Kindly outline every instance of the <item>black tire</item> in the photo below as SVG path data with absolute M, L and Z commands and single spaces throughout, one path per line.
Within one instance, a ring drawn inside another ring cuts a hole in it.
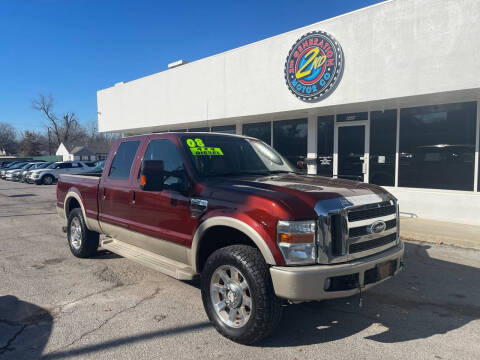
M 211 254 L 207 260 L 201 275 L 201 287 L 203 304 L 208 317 L 219 333 L 233 341 L 243 344 L 252 344 L 268 336 L 276 327 L 281 320 L 282 310 L 282 300 L 275 295 L 268 266 L 259 250 L 253 247 L 244 245 L 233 245 L 218 250 Z M 242 327 L 232 327 L 225 323 L 214 308 L 210 289 L 212 277 L 216 271 L 224 266 L 232 266 L 240 271 L 243 279 L 247 281 L 249 288 L 249 295 L 252 304 L 248 321 Z
M 80 258 L 88 258 L 95 254 L 99 245 L 99 233 L 91 231 L 87 228 L 82 212 L 80 208 L 75 208 L 69 213 L 67 224 L 67 238 L 70 249 L 73 255 Z M 80 232 L 79 236 L 81 240 L 79 244 L 75 242 L 76 236 L 74 228 L 79 228 Z
M 46 185 L 50 185 L 54 183 L 55 179 L 52 175 L 46 174 L 48 175 L 43 176 L 41 182 L 42 184 Z

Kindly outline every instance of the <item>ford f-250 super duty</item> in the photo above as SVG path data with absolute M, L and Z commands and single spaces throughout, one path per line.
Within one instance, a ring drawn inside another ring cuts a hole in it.
M 121 138 L 112 147 L 101 176 L 61 175 L 57 185 L 57 210 L 67 221 L 65 228 L 71 252 L 78 257 L 91 257 L 99 246 L 181 280 L 191 280 L 200 275 L 202 299 L 209 319 L 221 334 L 240 343 L 252 343 L 268 335 L 279 322 L 285 301 L 308 301 L 352 296 L 393 276 L 403 267 L 403 244 L 399 239 L 399 215 L 397 199 L 380 187 L 358 182 L 300 174 L 275 150 L 257 139 L 242 136 L 208 133 L 167 133 Z M 99 234 L 106 234 L 99 245 Z

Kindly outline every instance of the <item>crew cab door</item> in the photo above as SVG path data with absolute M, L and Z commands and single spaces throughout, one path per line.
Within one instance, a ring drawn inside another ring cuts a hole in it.
M 131 216 L 131 208 L 130 204 L 132 195 L 131 179 L 132 175 L 132 168 L 141 143 L 140 140 L 134 138 L 120 142 L 114 152 L 113 159 L 109 159 L 109 163 L 107 163 L 98 188 L 99 220 L 103 231 L 107 234 L 119 240 L 126 240 L 130 237 L 128 232 Z
M 141 234 L 137 239 L 141 247 L 180 262 L 186 263 L 186 245 L 191 240 L 193 232 L 196 226 L 196 220 L 190 217 L 190 200 L 187 188 L 188 177 L 177 145 L 169 138 L 151 138 L 148 143 L 142 160 L 160 160 L 164 162 L 164 171 L 169 172 L 175 171 L 176 176 L 169 176 L 164 183 L 164 189 L 160 191 L 145 191 L 140 189 L 139 172 L 142 164 L 138 165 L 137 176 L 134 182 L 134 188 L 131 201 L 131 229 Z

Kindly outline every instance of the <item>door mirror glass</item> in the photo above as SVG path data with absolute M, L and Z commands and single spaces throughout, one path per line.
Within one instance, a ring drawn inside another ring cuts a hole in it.
M 142 164 L 140 175 L 140 188 L 145 191 L 162 191 L 164 187 L 165 179 L 165 166 L 163 160 L 144 160 Z
M 149 144 L 144 155 L 141 171 L 140 185 L 143 190 L 154 191 L 160 191 L 166 189 L 173 190 L 182 193 L 188 192 L 189 186 L 188 177 L 184 168 L 182 159 L 180 155 L 176 144 L 168 139 L 152 139 Z

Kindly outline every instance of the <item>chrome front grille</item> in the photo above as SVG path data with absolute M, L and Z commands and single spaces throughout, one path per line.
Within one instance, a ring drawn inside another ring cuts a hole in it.
M 334 199 L 317 203 L 316 209 L 318 216 L 318 263 L 329 264 L 346 262 L 378 253 L 396 245 L 398 241 L 398 207 L 395 199 L 388 194 L 379 195 L 377 201 L 369 199 L 360 204 L 354 202 Z
M 370 204 L 359 207 L 355 207 L 347 210 L 347 214 L 348 240 L 347 238 L 348 248 L 349 260 L 373 254 L 384 250 L 396 244 L 398 235 L 397 205 L 392 201 L 374 204 Z M 373 230 L 375 223 L 382 228 L 377 232 Z
M 384 202 L 375 205 L 377 206 L 370 208 L 364 209 L 348 210 L 348 220 L 353 222 L 356 221 L 368 219 L 375 218 L 392 214 L 396 214 L 396 206 L 388 202 Z

